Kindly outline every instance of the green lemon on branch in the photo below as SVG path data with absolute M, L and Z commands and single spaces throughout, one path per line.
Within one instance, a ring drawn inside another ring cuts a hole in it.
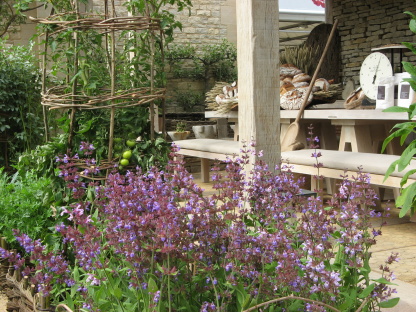
M 133 140 L 127 140 L 126 143 L 128 147 L 134 147 L 136 144 L 137 143 Z
M 119 151 L 123 150 L 123 146 L 119 145 L 115 145 L 114 148 L 115 151 Z
M 129 160 L 128 159 L 124 159 L 124 158 L 120 160 L 120 165 L 124 166 L 128 166 L 129 164 Z
M 129 149 L 128 151 L 125 151 L 122 155 L 123 158 L 126 159 L 130 159 L 132 157 L 132 153 Z

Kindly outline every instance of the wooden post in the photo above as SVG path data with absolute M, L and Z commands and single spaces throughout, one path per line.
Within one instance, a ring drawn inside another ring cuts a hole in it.
M 236 4 L 237 18 L 237 49 L 239 101 L 239 124 L 240 146 L 242 141 L 248 142 L 255 141 L 257 151 L 264 150 L 263 158 L 272 170 L 280 161 L 280 101 L 279 68 L 279 41 L 278 0 L 237 0 Z M 252 157 L 252 162 L 256 159 Z
M 325 0 L 325 15 L 326 23 L 329 24 L 333 24 L 334 20 L 333 11 L 333 0 Z

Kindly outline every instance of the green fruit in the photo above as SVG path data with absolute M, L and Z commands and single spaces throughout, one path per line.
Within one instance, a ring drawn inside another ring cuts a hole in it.
M 114 142 L 116 143 L 120 143 L 124 140 L 121 138 L 114 138 Z
M 120 162 L 121 165 L 124 166 L 128 166 L 129 164 L 129 160 L 127 159 L 121 159 Z
M 132 153 L 129 149 L 128 151 L 125 151 L 122 155 L 123 158 L 126 159 L 130 159 L 132 157 Z
M 126 143 L 128 147 L 134 147 L 136 144 L 137 143 L 133 140 L 127 140 Z
M 120 165 L 118 168 L 119 170 L 123 170 L 124 167 Z
M 115 151 L 121 151 L 123 148 L 123 146 L 119 145 L 115 145 L 114 148 Z

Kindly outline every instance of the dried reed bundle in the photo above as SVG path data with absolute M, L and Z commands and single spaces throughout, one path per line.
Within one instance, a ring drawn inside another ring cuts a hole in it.
M 206 93 L 206 98 L 205 102 L 206 104 L 206 108 L 209 110 L 217 110 L 217 109 L 219 105 L 216 101 L 216 96 L 223 93 L 223 87 L 229 83 L 223 82 L 217 82 L 212 89 L 207 92 Z
M 280 57 L 280 64 L 292 64 L 299 68 L 304 73 L 313 73 L 316 66 L 313 62 L 313 52 L 310 48 L 303 45 L 293 47 L 285 47 L 284 51 L 281 52 Z
M 206 93 L 206 106 L 208 110 L 213 110 L 217 111 L 221 113 L 226 113 L 238 106 L 238 88 L 236 82 L 230 85 L 225 82 L 217 82 L 211 90 Z

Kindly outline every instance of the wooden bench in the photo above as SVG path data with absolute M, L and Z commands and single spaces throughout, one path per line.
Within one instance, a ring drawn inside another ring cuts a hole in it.
M 319 174 L 327 178 L 331 178 L 338 179 L 347 173 L 350 176 L 358 171 L 358 167 L 362 166 L 362 171 L 369 174 L 372 185 L 391 188 L 396 188 L 400 187 L 400 180 L 408 169 L 416 169 L 416 162 L 413 162 L 405 171 L 399 172 L 393 172 L 391 176 L 384 181 L 384 177 L 385 173 L 392 162 L 398 159 L 399 156 L 382 154 L 350 152 L 346 151 L 326 150 L 319 150 L 322 155 L 318 161 L 324 165 L 319 169 Z M 197 157 L 201 159 L 201 177 L 203 182 L 208 182 L 210 169 L 208 164 L 210 159 L 226 160 L 230 156 L 239 154 L 239 142 L 230 140 L 208 139 L 191 139 L 173 142 L 180 147 L 178 154 L 188 156 Z M 283 152 L 281 155 L 283 163 L 287 163 L 293 166 L 291 172 L 314 176 L 318 171 L 314 166 L 317 160 L 311 155 L 316 151 L 311 149 L 304 149 L 295 151 Z M 409 177 L 408 183 L 416 182 L 416 174 Z

